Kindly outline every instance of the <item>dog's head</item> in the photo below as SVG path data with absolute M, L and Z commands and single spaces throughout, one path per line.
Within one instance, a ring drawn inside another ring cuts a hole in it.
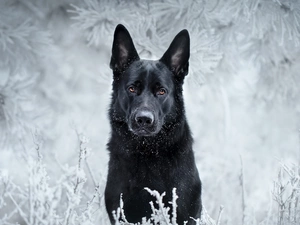
M 160 60 L 153 61 L 151 60 L 141 60 L 135 48 L 131 37 L 126 28 L 122 25 L 118 25 L 115 31 L 110 66 L 114 74 L 112 112 L 114 119 L 121 120 L 126 122 L 130 131 L 139 136 L 153 136 L 160 132 L 163 126 L 164 126 L 173 119 L 174 120 L 179 112 L 178 104 L 182 104 L 182 86 L 184 78 L 188 72 L 188 63 L 190 52 L 190 40 L 187 30 L 183 30 L 178 33 Z

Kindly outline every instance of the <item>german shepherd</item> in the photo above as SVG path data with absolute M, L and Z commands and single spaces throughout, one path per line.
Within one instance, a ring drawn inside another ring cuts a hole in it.
M 109 111 L 109 116 L 111 127 L 111 136 L 107 145 L 110 155 L 108 174 L 105 192 L 105 204 L 111 223 L 115 224 L 112 211 L 118 209 L 121 193 L 124 203 L 123 207 L 127 221 L 133 223 L 141 222 L 143 217 L 150 218 L 152 213 L 150 202 L 156 200 L 144 189 L 147 187 L 160 193 L 167 192 L 163 203 L 169 207 L 172 199 L 172 189 L 175 188 L 178 196 L 177 205 L 177 223 L 181 225 L 187 220 L 189 225 L 196 223 L 191 218 L 199 218 L 202 210 L 201 199 L 201 183 L 195 163 L 194 154 L 192 148 L 193 141 L 188 123 L 186 119 L 182 91 L 184 79 L 188 72 L 190 49 L 190 40 L 188 30 L 183 30 L 178 33 L 160 60 L 146 60 L 140 59 L 129 33 L 123 25 L 119 24 L 115 29 L 110 66 L 113 71 L 112 98 Z

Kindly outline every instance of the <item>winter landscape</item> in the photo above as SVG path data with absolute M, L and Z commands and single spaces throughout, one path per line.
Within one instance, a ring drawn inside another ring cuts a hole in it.
M 190 69 L 184 85 L 184 97 L 187 116 L 193 135 L 196 160 L 203 186 L 202 198 L 205 209 L 197 224 L 217 225 L 300 225 L 300 27 L 300 0 L 156 0 L 152 1 L 66 0 L 0 0 L 0 224 L 50 224 L 109 224 L 103 198 L 107 172 L 108 154 L 106 147 L 110 130 L 107 113 L 111 94 L 112 73 L 109 67 L 114 30 L 117 24 L 124 24 L 130 32 L 140 57 L 148 59 L 159 59 L 165 51 L 173 38 L 181 29 L 188 29 L 191 39 Z M 159 208 L 153 210 L 153 218 L 161 220 L 156 224 L 177 225 L 165 216 L 168 209 L 159 203 Z M 148 190 L 160 201 L 163 194 Z M 120 208 L 115 215 L 123 215 Z M 149 224 L 148 220 L 140 224 Z

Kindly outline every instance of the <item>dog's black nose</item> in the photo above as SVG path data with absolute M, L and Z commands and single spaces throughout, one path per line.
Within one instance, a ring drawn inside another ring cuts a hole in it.
M 154 116 L 152 112 L 150 111 L 143 110 L 138 112 L 137 113 L 135 117 L 135 120 L 138 125 L 138 126 L 143 127 L 148 127 L 152 125 L 154 121 Z

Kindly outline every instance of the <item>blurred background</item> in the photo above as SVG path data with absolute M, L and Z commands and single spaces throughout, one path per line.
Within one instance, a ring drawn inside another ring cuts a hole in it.
M 203 203 L 209 215 L 216 221 L 223 206 L 221 224 L 278 224 L 300 224 L 300 180 L 300 122 L 300 2 L 296 0 L 156 0 L 152 1 L 66 0 L 0 0 L 0 182 L 0 224 L 43 224 L 69 224 L 68 218 L 73 218 L 72 224 L 78 224 L 81 207 L 92 198 L 95 185 L 99 198 L 96 209 L 89 217 L 90 224 L 108 224 L 102 196 L 106 178 L 108 157 L 106 146 L 110 130 L 107 113 L 111 93 L 112 73 L 109 67 L 114 29 L 120 22 L 128 28 L 141 59 L 157 59 L 161 57 L 177 33 L 182 29 L 188 29 L 191 37 L 190 71 L 184 83 L 184 94 L 187 117 L 195 140 L 194 149 L 198 167 L 203 184 Z M 83 145 L 86 153 L 85 179 L 81 186 L 84 193 L 73 205 L 62 203 L 56 205 L 52 223 L 45 215 L 50 215 L 47 206 L 37 217 L 32 202 L 62 201 L 71 198 L 68 191 L 75 182 L 78 177 L 78 155 Z M 35 183 L 40 184 L 41 179 L 48 184 L 43 188 L 32 189 Z M 31 200 L 32 193 L 40 193 L 36 200 Z M 44 195 L 52 195 L 52 200 L 42 200 Z M 61 179 L 68 171 L 71 175 Z

